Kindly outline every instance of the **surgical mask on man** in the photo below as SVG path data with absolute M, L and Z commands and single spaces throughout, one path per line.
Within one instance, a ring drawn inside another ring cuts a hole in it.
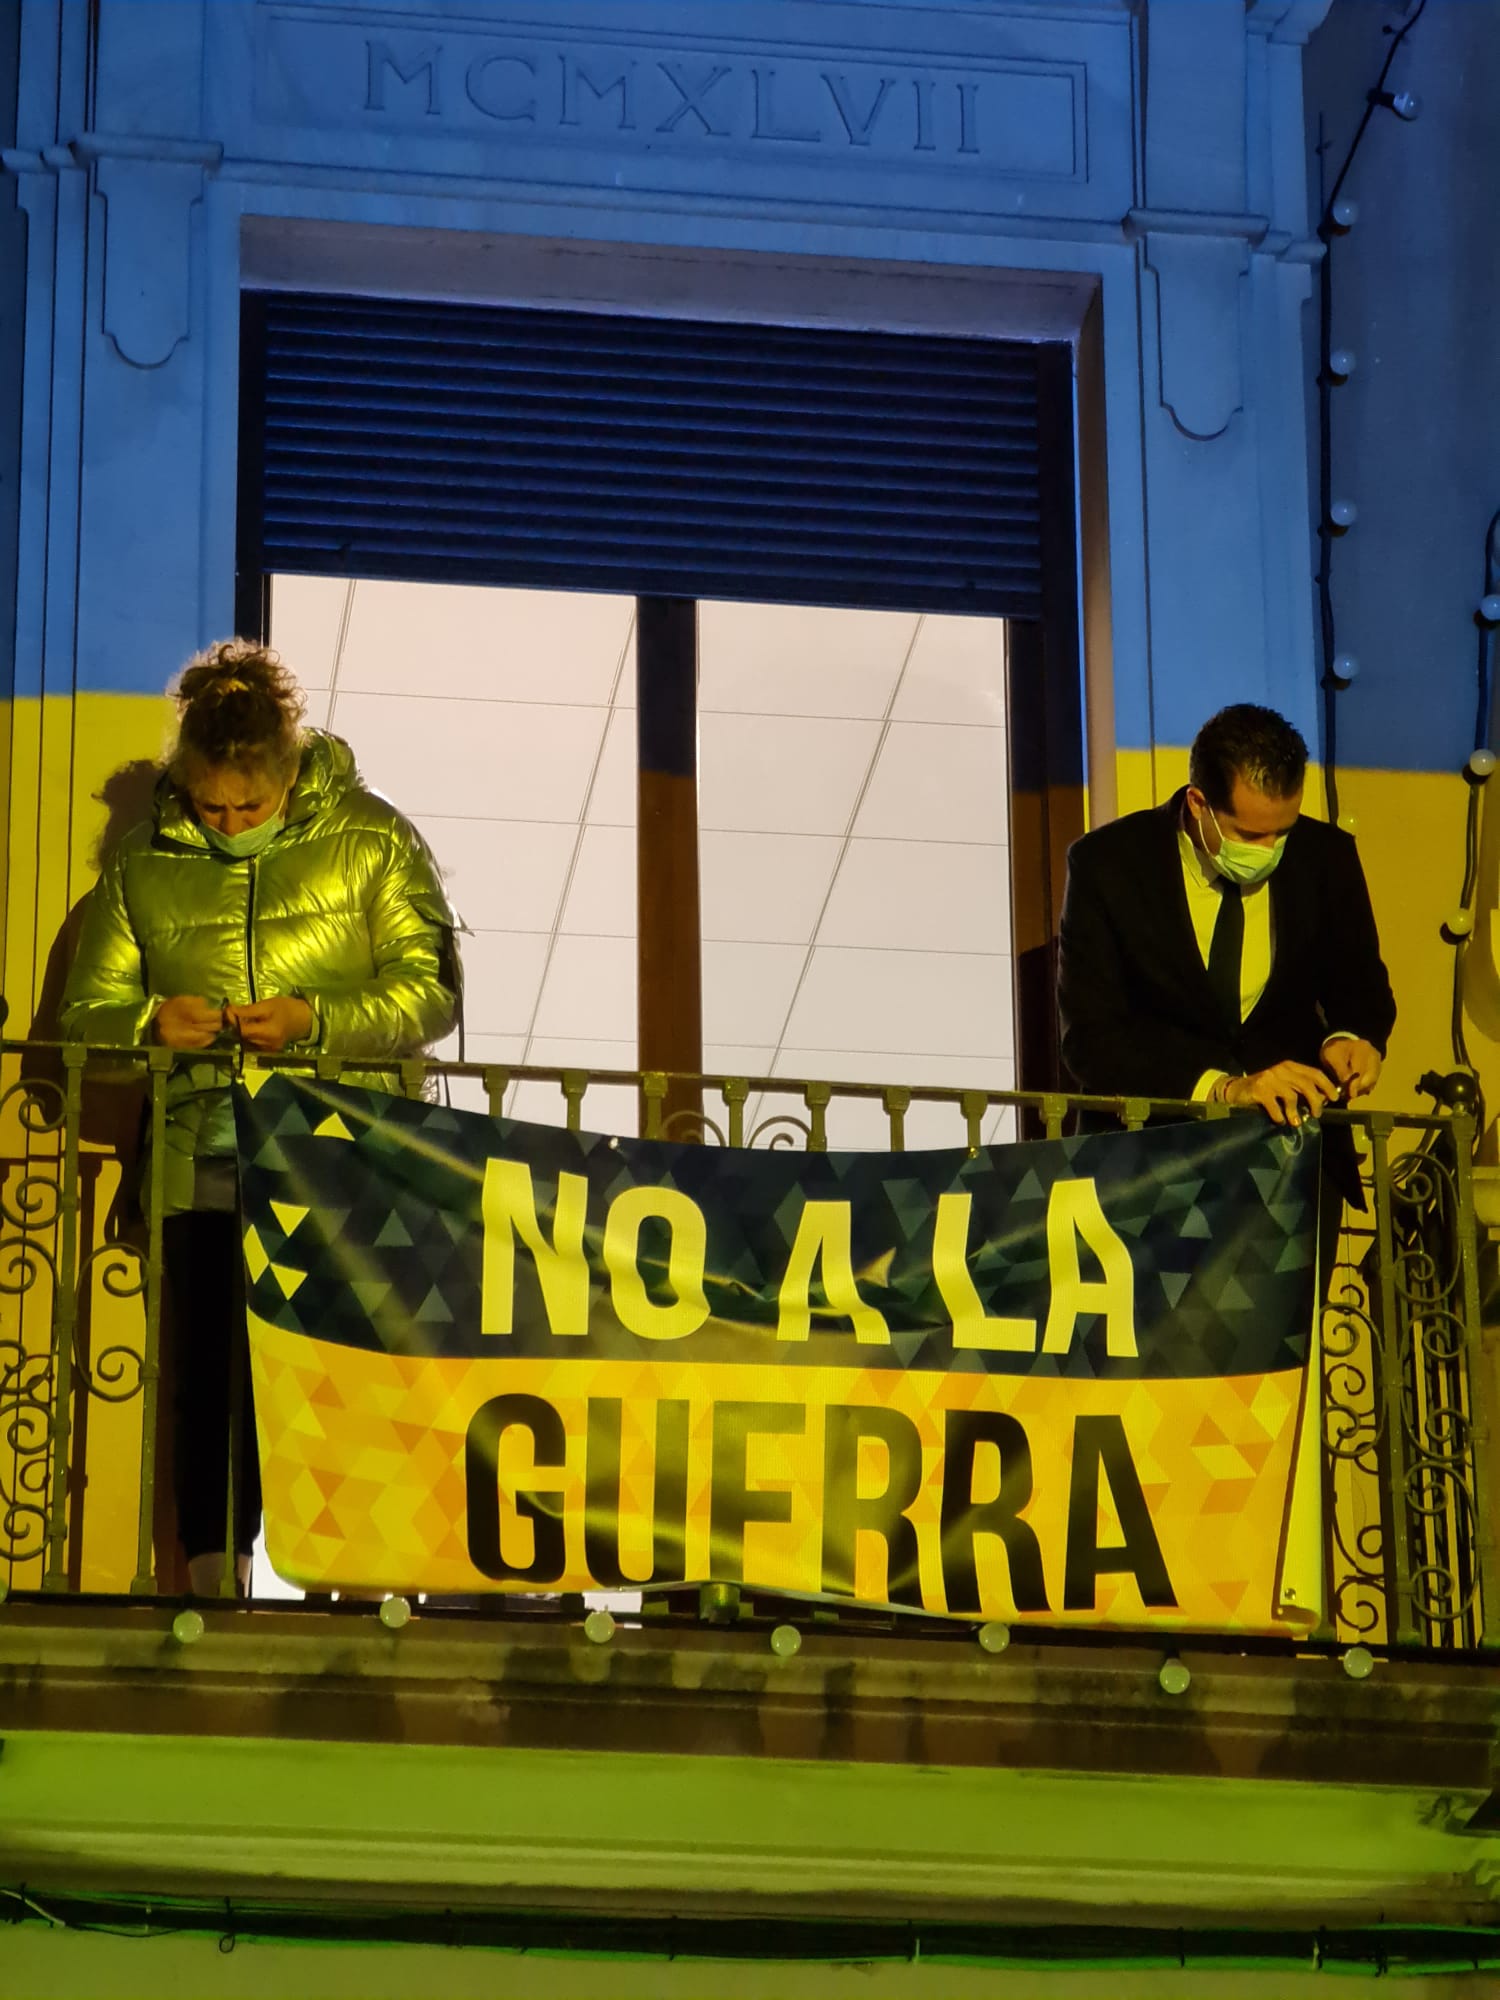
M 1224 879 L 1241 887 L 1253 886 L 1268 879 L 1280 862 L 1285 848 L 1287 835 L 1279 835 L 1271 847 L 1229 839 L 1224 834 L 1211 805 L 1206 807 L 1219 836 L 1220 847 L 1210 858 Z
M 232 858 L 246 858 L 256 856 L 266 848 L 285 824 L 285 803 L 275 813 L 259 824 L 245 828 L 233 834 L 226 834 L 204 823 L 203 830 L 210 845 L 220 852 Z

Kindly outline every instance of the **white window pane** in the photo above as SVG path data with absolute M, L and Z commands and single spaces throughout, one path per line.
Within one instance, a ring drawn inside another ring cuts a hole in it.
M 774 1036 L 773 1071 L 800 1078 L 1001 1090 L 1013 1084 L 1014 1043 L 1004 627 L 994 620 L 718 603 L 700 610 L 704 1039 L 763 1045 Z M 830 1146 L 883 1148 L 890 1143 L 890 1119 L 878 1101 L 835 1100 L 826 1113 Z M 907 1146 L 966 1145 L 969 1130 L 957 1106 L 915 1104 L 906 1114 Z M 808 1115 L 799 1095 L 768 1091 L 747 1103 L 747 1125 L 778 1117 L 799 1145 Z

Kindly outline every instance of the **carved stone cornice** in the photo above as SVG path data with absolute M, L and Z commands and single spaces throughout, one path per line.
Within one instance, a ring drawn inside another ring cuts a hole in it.
M 79 162 L 113 159 L 195 165 L 207 172 L 215 171 L 222 162 L 224 149 L 221 141 L 90 131 L 78 135 L 71 143 L 71 151 Z
M 1221 214 L 1183 209 L 1134 208 L 1127 212 L 1122 225 L 1128 240 L 1139 240 L 1150 234 L 1162 234 L 1243 240 L 1257 246 L 1266 236 L 1270 228 L 1269 217 L 1249 214 Z

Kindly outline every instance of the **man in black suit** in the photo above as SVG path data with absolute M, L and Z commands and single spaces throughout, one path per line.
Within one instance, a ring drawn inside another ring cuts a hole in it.
M 1375 1087 L 1396 1010 L 1355 841 L 1335 826 L 1300 816 L 1308 750 L 1298 731 L 1272 710 L 1242 703 L 1223 710 L 1202 727 L 1191 749 L 1189 784 L 1161 808 L 1136 812 L 1086 835 L 1071 847 L 1060 941 L 1059 996 L 1064 1060 L 1083 1092 L 1259 1104 L 1276 1123 L 1297 1124 L 1337 1099 L 1353 1100 Z

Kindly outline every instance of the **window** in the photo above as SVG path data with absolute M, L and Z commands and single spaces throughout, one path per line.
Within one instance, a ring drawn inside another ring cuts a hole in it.
M 1003 625 L 991 619 L 713 602 L 700 607 L 700 828 L 705 1070 L 738 1074 L 1004 1088 L 1013 1081 Z M 609 595 L 286 577 L 271 592 L 271 637 L 308 690 L 309 721 L 348 738 L 367 779 L 416 821 L 433 847 L 465 923 L 467 1054 L 474 1062 L 631 1070 L 637 1063 L 634 599 Z M 845 1103 L 830 1117 L 831 1144 L 883 1144 L 887 1128 L 878 1107 Z M 598 1130 L 635 1131 L 635 1092 L 598 1085 L 586 1098 L 586 1123 Z M 562 1117 L 561 1092 L 534 1081 L 512 1087 L 506 1110 L 539 1121 Z M 920 1106 L 908 1117 L 908 1144 L 957 1142 L 956 1116 Z M 795 1108 L 770 1095 L 748 1105 L 751 1124 Z M 477 1083 L 458 1100 L 483 1105 Z

